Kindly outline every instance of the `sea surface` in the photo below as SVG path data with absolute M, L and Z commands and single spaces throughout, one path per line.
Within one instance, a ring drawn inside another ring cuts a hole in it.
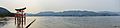
M 63 16 L 65 17 L 59 16 L 30 16 L 32 17 L 27 17 L 27 24 L 28 24 L 35 19 L 37 20 L 28 28 L 120 28 L 120 16 L 95 16 L 81 17 L 73 17 L 71 16 L 67 17 Z M 14 23 L 14 19 L 10 18 L 12 19 L 8 21 L 5 22 L 7 23 L 1 23 L 0 21 L 0 28 L 16 28 L 15 24 Z M 3 24 L 4 24 L 4 25 L 3 26 Z

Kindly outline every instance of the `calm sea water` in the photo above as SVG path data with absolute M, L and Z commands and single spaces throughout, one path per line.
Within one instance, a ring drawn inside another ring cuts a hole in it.
M 34 16 L 30 17 L 27 17 L 27 22 L 30 22 L 35 19 L 37 20 L 28 28 L 120 28 L 120 16 L 102 16 L 88 17 L 62 17 L 48 16 Z M 14 25 L 14 20 L 10 20 L 8 23 L 1 27 L 2 28 L 16 28 Z

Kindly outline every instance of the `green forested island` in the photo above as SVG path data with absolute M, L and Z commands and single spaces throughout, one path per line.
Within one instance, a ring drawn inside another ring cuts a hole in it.
M 10 17 L 14 16 L 14 13 L 12 13 L 6 9 L 2 7 L 0 7 L 0 17 Z

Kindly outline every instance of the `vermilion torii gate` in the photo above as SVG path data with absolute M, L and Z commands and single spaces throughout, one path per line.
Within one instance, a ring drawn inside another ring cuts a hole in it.
M 27 25 L 26 24 L 26 13 L 24 13 L 24 9 L 25 10 L 27 6 L 26 5 L 27 2 L 24 3 L 25 7 L 24 8 L 14 9 L 16 10 L 15 17 L 15 24 L 17 27 L 18 28 L 28 28 L 32 23 L 36 21 L 36 19 L 35 19 Z M 25 1 L 26 1 L 27 0 L 25 0 Z
M 24 11 L 26 8 L 27 7 L 23 7 L 25 8 L 15 9 L 17 12 L 15 14 L 15 24 L 17 27 L 18 28 L 24 28 L 24 25 L 26 25 L 26 13 L 24 13 Z

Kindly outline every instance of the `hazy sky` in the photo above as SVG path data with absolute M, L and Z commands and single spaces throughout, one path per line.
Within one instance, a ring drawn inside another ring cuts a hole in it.
M 7 8 L 9 11 L 14 12 L 16 11 L 13 9 L 17 8 L 27 6 L 27 10 L 25 11 L 28 13 L 36 13 L 44 11 L 58 11 L 71 10 L 83 10 L 96 11 L 107 11 L 120 12 L 120 0 L 0 0 L 0 6 Z

